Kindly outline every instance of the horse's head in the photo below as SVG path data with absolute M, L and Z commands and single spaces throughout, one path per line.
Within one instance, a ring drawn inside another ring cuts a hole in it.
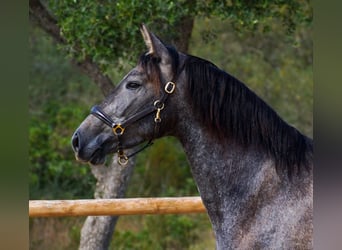
M 148 48 L 148 52 L 142 55 L 137 66 L 132 69 L 121 81 L 116 87 L 105 99 L 101 104 L 92 108 L 91 113 L 81 124 L 72 137 L 72 146 L 78 160 L 96 165 L 103 164 L 105 160 L 105 156 L 110 153 L 119 152 L 119 162 L 124 163 L 128 160 L 123 150 L 134 147 L 143 142 L 169 134 L 174 126 L 175 117 L 176 113 L 173 109 L 178 86 L 176 81 L 178 77 L 179 53 L 175 50 L 167 46 L 152 33 L 148 31 L 146 27 L 142 25 L 141 30 L 144 40 Z

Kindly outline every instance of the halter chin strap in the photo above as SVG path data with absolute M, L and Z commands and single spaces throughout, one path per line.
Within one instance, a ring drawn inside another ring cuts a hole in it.
M 91 109 L 91 114 L 98 118 L 107 125 L 112 128 L 113 133 L 117 136 L 118 142 L 117 153 L 118 151 L 118 163 L 121 165 L 125 165 L 128 163 L 128 159 L 134 155 L 140 152 L 146 148 L 152 145 L 154 138 L 158 135 L 159 131 L 159 126 L 161 122 L 160 112 L 164 109 L 166 101 L 169 95 L 170 95 L 175 91 L 176 85 L 175 83 L 170 81 L 171 82 L 166 83 L 162 97 L 158 100 L 157 100 L 150 106 L 142 110 L 121 123 L 117 123 L 110 118 L 112 117 L 109 116 L 97 106 L 93 106 Z M 145 117 L 154 112 L 156 112 L 154 120 L 155 125 L 153 137 L 147 142 L 148 143 L 133 153 L 129 155 L 124 154 L 121 137 L 124 133 L 126 128 L 130 125 Z

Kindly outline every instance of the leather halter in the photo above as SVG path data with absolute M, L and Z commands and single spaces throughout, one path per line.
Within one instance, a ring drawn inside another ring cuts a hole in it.
M 112 128 L 113 133 L 117 136 L 118 142 L 117 153 L 118 151 L 118 163 L 121 165 L 125 165 L 128 163 L 128 159 L 134 155 L 140 152 L 149 146 L 153 145 L 153 140 L 157 135 L 159 131 L 159 125 L 161 121 L 160 112 L 164 109 L 165 103 L 168 97 L 175 91 L 176 85 L 175 83 L 170 81 L 171 82 L 166 83 L 162 97 L 154 102 L 153 105 L 149 106 L 137 113 L 133 115 L 126 120 L 120 123 L 113 121 L 112 118 L 97 106 L 93 106 L 90 113 L 99 119 L 108 126 Z M 147 142 L 147 144 L 142 147 L 135 152 L 129 155 L 126 155 L 123 150 L 122 142 L 121 141 L 121 137 L 124 133 L 126 128 L 132 124 L 154 112 L 156 111 L 154 121 L 155 125 L 154 134 L 152 138 Z

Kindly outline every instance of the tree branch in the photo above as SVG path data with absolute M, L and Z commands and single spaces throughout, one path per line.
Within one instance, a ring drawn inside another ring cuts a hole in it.
M 64 37 L 61 36 L 60 28 L 58 26 L 57 21 L 51 14 L 47 9 L 41 2 L 40 0 L 29 0 L 29 14 L 30 20 L 34 21 L 37 25 L 52 37 L 57 43 L 65 45 L 68 44 Z M 90 77 L 101 90 L 104 95 L 106 95 L 112 90 L 114 85 L 108 76 L 104 75 L 97 64 L 91 60 L 88 56 L 85 60 L 81 61 L 77 61 L 74 59 L 72 59 L 72 63 L 78 67 L 82 72 Z

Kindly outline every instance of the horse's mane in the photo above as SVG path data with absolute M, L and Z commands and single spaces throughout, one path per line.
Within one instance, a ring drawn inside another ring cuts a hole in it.
M 213 135 L 222 138 L 228 138 L 232 140 L 236 143 L 245 147 L 250 146 L 261 148 L 269 154 L 275 161 L 278 173 L 285 171 L 290 176 L 295 172 L 300 172 L 302 167 L 309 167 L 313 150 L 312 141 L 297 130 L 282 120 L 275 111 L 252 91 L 240 81 L 222 70 L 210 62 L 200 58 L 192 56 L 188 56 L 184 65 L 186 73 L 188 85 L 188 93 L 192 103 L 193 110 L 203 124 L 211 131 Z
M 275 111 L 252 91 L 240 81 L 219 68 L 209 61 L 193 56 L 188 55 L 182 67 L 179 66 L 179 56 L 177 51 L 171 46 L 167 46 L 168 50 L 173 62 L 172 66 L 174 77 L 178 76 L 181 70 L 185 70 L 187 80 L 189 101 L 192 105 L 193 111 L 196 116 L 214 137 L 229 139 L 237 144 L 245 147 L 252 146 L 262 149 L 274 159 L 278 173 L 286 173 L 289 177 L 296 172 L 300 174 L 302 167 L 309 167 L 311 161 L 313 148 L 312 144 L 312 140 L 303 135 L 299 131 L 282 120 Z M 158 65 L 161 60 L 148 54 L 143 54 L 140 58 L 139 64 L 147 73 L 149 80 L 153 82 L 157 90 L 160 89 L 161 79 L 161 73 Z

